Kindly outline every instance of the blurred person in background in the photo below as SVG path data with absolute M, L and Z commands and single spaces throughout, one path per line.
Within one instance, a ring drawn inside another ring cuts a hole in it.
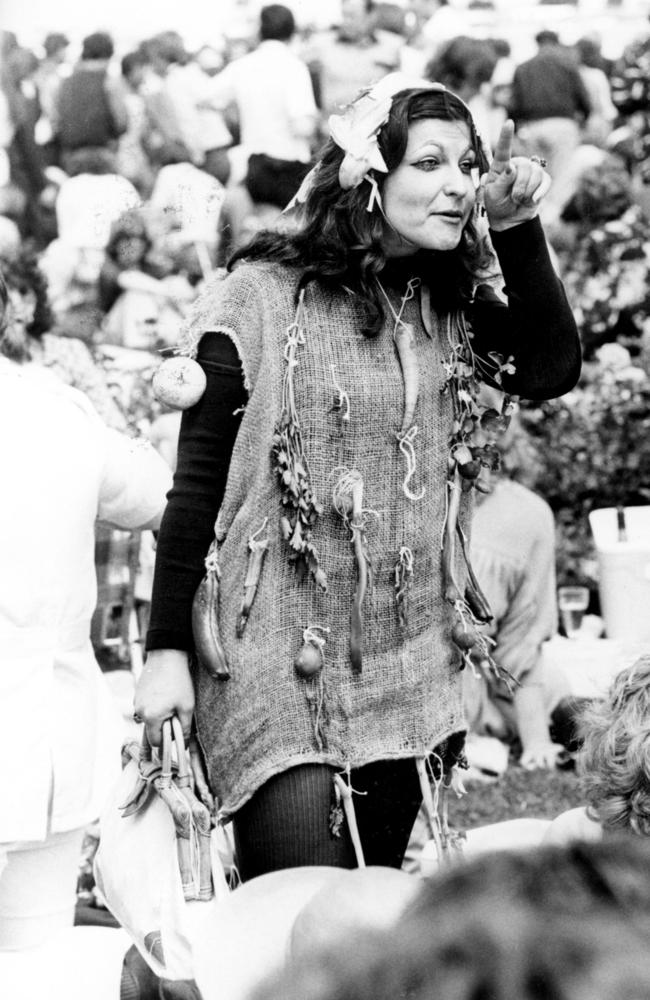
M 46 209 L 53 204 L 54 190 L 45 173 L 45 159 L 36 139 L 36 126 L 41 116 L 41 108 L 35 77 L 38 66 L 38 59 L 31 50 L 17 46 L 6 57 L 2 66 L 2 83 L 11 118 L 12 137 L 7 148 L 11 183 L 24 194 L 24 206 L 18 222 L 23 238 L 32 238 L 42 248 L 54 234 L 47 229 Z
M 507 39 L 498 37 L 490 39 L 497 60 L 490 83 L 490 109 L 489 114 L 490 124 L 486 137 L 492 147 L 501 128 L 508 115 L 508 108 L 510 103 L 513 77 L 516 65 L 511 53 L 511 47 Z
M 116 173 L 116 156 L 111 150 L 98 147 L 84 147 L 69 153 L 68 170 L 58 190 L 55 205 L 58 235 L 43 251 L 40 262 L 48 281 L 51 305 L 59 331 L 69 336 L 75 336 L 92 343 L 98 329 L 101 315 L 97 305 L 97 285 L 105 248 L 110 238 L 111 226 L 123 213 L 140 205 L 140 196 L 131 182 Z
M 52 124 L 55 114 L 56 97 L 62 79 L 69 73 L 70 69 L 66 61 L 70 43 L 68 37 L 59 31 L 47 34 L 43 42 L 44 56 L 40 61 L 35 74 L 35 79 L 40 101 L 41 115 L 36 128 L 36 139 L 42 151 L 44 162 L 48 165 L 55 165 L 59 159 Z
M 430 13 L 421 28 L 421 35 L 423 43 L 428 53 L 429 60 L 434 59 L 438 54 L 440 48 L 453 38 L 464 35 L 467 27 L 465 15 L 454 4 L 450 4 L 448 0 L 432 0 L 427 4 Z
M 292 50 L 291 43 L 296 31 L 295 19 L 290 9 L 282 4 L 272 4 L 262 8 L 259 23 L 259 44 L 253 52 L 231 62 L 211 82 L 211 103 L 220 108 L 235 104 L 240 127 L 241 148 L 246 166 L 242 183 L 234 185 L 227 193 L 220 222 L 221 245 L 219 251 L 221 262 L 242 243 L 247 221 L 254 215 L 256 205 L 270 206 L 278 215 L 296 193 L 311 166 L 313 141 L 318 116 L 311 79 L 306 64 Z
M 227 53 L 227 43 L 225 37 L 222 36 L 216 43 L 202 45 L 196 52 L 194 56 L 194 60 L 203 73 L 210 77 L 216 76 L 225 66 L 228 60 Z
M 360 90 L 373 84 L 388 71 L 400 68 L 399 46 L 395 46 L 395 39 L 387 46 L 378 40 L 376 29 L 377 23 L 372 0 L 342 0 L 340 22 L 330 31 L 316 35 L 311 39 L 303 54 L 316 81 L 316 95 L 324 124 L 330 114 L 338 113 L 354 99 Z
M 53 317 L 49 306 L 47 283 L 36 256 L 28 247 L 21 247 L 15 255 L 4 257 L 0 262 L 6 295 L 11 306 L 12 322 L 4 331 L 0 343 L 0 354 L 14 362 L 36 370 L 44 377 L 65 383 L 85 394 L 107 425 L 123 431 L 126 425 L 124 417 L 113 400 L 101 370 L 95 363 L 87 346 L 79 339 L 58 335 L 51 331 Z
M 127 111 L 127 128 L 119 139 L 117 158 L 117 172 L 131 182 L 142 197 L 146 198 L 151 192 L 154 181 L 154 171 L 147 152 L 147 146 L 149 139 L 149 124 L 147 119 L 146 106 L 142 91 L 145 84 L 148 67 L 147 60 L 141 49 L 124 54 L 120 62 L 121 73 L 124 89 L 124 100 Z
M 536 35 L 538 51 L 535 55 L 517 66 L 513 76 L 509 112 L 517 128 L 519 143 L 524 154 L 540 156 L 546 160 L 554 181 L 542 214 L 545 222 L 555 223 L 568 196 L 570 161 L 581 142 L 581 131 L 591 112 L 591 103 L 574 57 L 560 42 L 558 33 L 544 29 Z
M 158 79 L 144 94 L 149 116 L 159 134 L 162 146 L 158 163 L 188 162 L 210 174 L 225 185 L 231 172 L 228 152 L 232 139 L 221 111 L 210 103 L 211 79 L 192 58 L 179 34 L 173 31 L 164 31 L 148 40 L 143 48 Z
M 583 131 L 583 141 L 604 148 L 617 117 L 617 111 L 612 100 L 610 82 L 602 66 L 602 59 L 597 41 L 588 36 L 583 36 L 576 41 L 574 48 L 578 59 L 579 71 L 591 103 L 591 110 Z
M 425 71 L 425 78 L 443 83 L 466 102 L 470 108 L 480 134 L 489 142 L 490 134 L 494 131 L 491 116 L 491 81 L 497 62 L 497 55 L 489 40 L 472 38 L 467 36 L 460 36 L 450 40 L 439 47 L 436 55 L 428 64 Z
M 114 54 L 114 44 L 111 35 L 105 32 L 96 32 L 83 39 L 80 61 L 75 66 L 71 74 L 62 80 L 52 102 L 52 130 L 58 146 L 59 164 L 66 173 L 70 173 L 70 161 L 78 151 L 96 149 L 116 157 L 118 140 L 128 127 L 128 115 L 120 80 L 108 71 Z
M 176 343 L 180 335 L 180 325 L 195 292 L 187 278 L 180 274 L 162 274 L 152 253 L 152 241 L 141 212 L 134 210 L 121 216 L 113 225 L 99 276 L 98 290 L 100 307 L 104 313 L 101 334 L 102 342 L 139 350 L 153 351 L 165 345 Z

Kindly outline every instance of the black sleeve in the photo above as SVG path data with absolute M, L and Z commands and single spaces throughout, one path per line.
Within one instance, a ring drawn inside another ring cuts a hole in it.
M 232 341 L 225 334 L 207 333 L 202 339 L 197 359 L 206 373 L 207 389 L 197 404 L 184 412 L 180 430 L 177 468 L 158 536 L 150 619 L 146 642 L 146 650 L 166 648 L 192 650 L 191 608 L 195 591 L 204 573 L 204 560 L 214 535 L 214 523 L 223 499 L 232 451 L 241 420 L 240 409 L 246 402 L 241 365 Z
M 511 356 L 516 370 L 514 375 L 503 375 L 502 388 L 511 394 L 532 400 L 551 399 L 568 392 L 576 383 L 580 373 L 581 353 L 579 337 L 575 321 L 561 282 L 553 270 L 543 230 L 537 218 L 502 232 L 492 232 L 491 236 L 501 267 L 505 283 L 506 305 L 487 284 L 479 286 L 469 316 L 474 334 L 473 348 L 476 354 L 489 363 L 488 353 L 497 352 L 506 360 Z

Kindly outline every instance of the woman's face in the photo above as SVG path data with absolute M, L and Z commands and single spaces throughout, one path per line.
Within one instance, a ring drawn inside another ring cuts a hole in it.
M 416 121 L 410 126 L 407 147 L 402 162 L 385 180 L 382 197 L 385 219 L 385 250 L 388 256 L 404 256 L 421 249 L 447 251 L 457 247 L 476 200 L 477 158 L 471 142 L 469 127 L 465 122 L 429 118 Z
M 21 290 L 17 288 L 8 287 L 8 297 L 7 316 L 8 326 L 15 328 L 20 327 L 24 333 L 33 321 L 37 304 L 36 295 L 32 290 Z

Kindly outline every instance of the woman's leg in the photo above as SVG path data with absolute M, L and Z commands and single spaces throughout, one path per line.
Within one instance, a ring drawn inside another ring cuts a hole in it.
M 333 768 L 319 764 L 294 767 L 269 779 L 235 815 L 233 823 L 237 865 L 241 878 L 245 881 L 264 873 L 285 868 L 312 865 L 325 865 L 344 868 L 354 868 L 356 864 L 353 848 L 345 825 L 341 828 L 339 837 L 330 830 L 330 814 L 333 803 Z
M 335 805 L 333 777 L 337 770 L 323 765 L 304 765 L 289 770 L 269 780 L 234 817 L 234 833 L 237 863 L 242 880 L 283 868 L 310 865 L 326 865 L 345 868 L 356 868 L 356 859 L 346 823 L 341 824 L 339 837 L 333 834 L 330 827 L 331 809 Z M 421 801 L 420 785 L 414 759 L 380 761 L 352 771 L 351 780 L 354 806 L 366 864 L 400 868 Z
M 422 798 L 420 784 L 415 759 L 379 761 L 352 771 L 351 784 L 354 791 L 353 800 L 366 865 L 379 865 L 400 869 Z

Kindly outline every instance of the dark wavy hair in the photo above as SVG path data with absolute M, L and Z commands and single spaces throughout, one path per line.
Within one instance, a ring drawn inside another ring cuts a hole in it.
M 123 213 L 112 225 L 109 240 L 105 249 L 106 256 L 116 264 L 118 256 L 117 252 L 120 242 L 133 237 L 142 239 L 145 243 L 144 256 L 152 249 L 152 241 L 142 214 L 138 209 L 133 209 Z
M 15 289 L 23 293 L 30 292 L 34 293 L 36 301 L 34 317 L 26 330 L 30 337 L 39 338 L 50 329 L 53 323 L 53 315 L 49 303 L 47 279 L 39 266 L 37 255 L 29 245 L 25 244 L 15 254 L 5 257 L 0 257 L 0 273 L 8 290 Z
M 376 279 L 387 263 L 383 246 L 384 216 L 376 209 L 367 211 L 370 190 L 367 181 L 348 191 L 341 188 L 338 175 L 344 153 L 331 138 L 325 145 L 305 204 L 299 230 L 290 232 L 262 231 L 247 245 L 235 253 L 229 263 L 229 269 L 240 259 L 273 261 L 298 268 L 302 271 L 296 294 L 313 280 L 330 287 L 348 286 L 354 291 L 364 314 L 364 333 L 369 336 L 378 335 L 384 321 L 384 308 Z M 468 125 L 480 172 L 487 170 L 488 164 L 469 109 L 458 97 L 449 91 L 433 89 L 413 89 L 400 92 L 394 97 L 388 121 L 379 132 L 378 145 L 390 174 L 400 164 L 406 151 L 409 127 L 415 121 L 431 118 L 464 122 Z M 431 286 L 433 302 L 438 311 L 447 312 L 459 308 L 472 297 L 478 274 L 487 273 L 494 259 L 486 239 L 478 235 L 472 216 L 465 227 L 459 245 L 455 250 L 442 252 L 424 250 L 418 251 L 418 268 Z M 375 174 L 379 189 L 383 189 L 386 174 Z

